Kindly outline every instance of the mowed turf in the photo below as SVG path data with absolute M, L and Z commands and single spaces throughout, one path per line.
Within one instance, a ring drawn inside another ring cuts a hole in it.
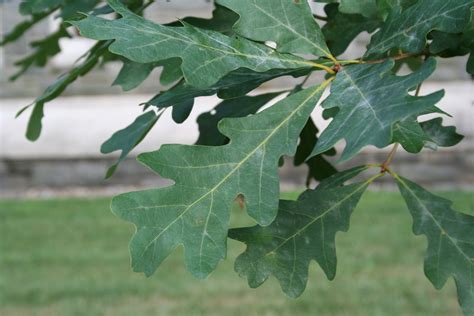
M 337 234 L 338 269 L 335 281 L 328 281 L 316 263 L 312 263 L 307 289 L 301 297 L 295 300 L 286 298 L 273 277 L 258 289 L 249 289 L 247 283 L 233 271 L 234 258 L 245 248 L 241 243 L 229 241 L 228 259 L 221 262 L 216 271 L 206 280 L 196 280 L 185 269 L 182 249 L 177 249 L 150 279 L 131 271 L 127 246 L 134 229 L 132 225 L 117 218 L 109 211 L 109 199 L 59 199 L 35 201 L 0 201 L 0 315 L 207 315 L 364 315 L 462 315 L 457 303 L 454 284 L 451 278 L 442 291 L 436 291 L 423 274 L 423 259 L 426 243 L 425 237 L 415 237 L 411 231 L 411 217 L 398 193 L 367 192 L 353 215 L 349 232 Z M 472 192 L 441 194 L 454 200 L 456 209 L 473 214 L 474 202 Z M 232 225 L 237 226 L 251 223 L 244 213 L 238 209 L 233 211 Z

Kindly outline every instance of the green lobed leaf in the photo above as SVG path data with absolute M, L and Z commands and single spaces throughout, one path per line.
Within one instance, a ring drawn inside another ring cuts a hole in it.
M 335 80 L 331 87 L 331 94 L 322 104 L 324 109 L 339 108 L 338 112 L 327 128 L 322 133 L 311 156 L 324 152 L 333 147 L 339 140 L 344 139 L 346 144 L 341 160 L 346 160 L 352 157 L 364 146 L 371 145 L 382 148 L 390 144 L 392 140 L 392 128 L 395 123 L 417 115 L 426 114 L 426 110 L 431 110 L 444 94 L 442 90 L 427 96 L 417 97 L 408 95 L 408 91 L 429 77 L 436 67 L 435 59 L 429 58 L 418 71 L 406 76 L 395 76 L 391 71 L 394 65 L 392 60 L 377 64 L 363 64 L 343 67 L 337 75 Z
M 18 24 L 11 32 L 7 34 L 0 44 L 3 45 L 16 40 L 32 27 L 56 10 L 61 5 L 61 12 L 59 16 L 63 18 L 69 18 L 80 12 L 87 12 L 93 9 L 99 1 L 95 0 L 78 1 L 64 0 L 59 2 L 53 1 L 36 1 L 25 1 L 20 4 L 20 10 L 24 9 L 24 14 L 32 14 L 31 19 Z M 70 37 L 66 26 L 63 22 L 57 31 L 49 35 L 42 39 L 34 41 L 29 45 L 36 51 L 14 63 L 21 68 L 17 73 L 10 77 L 10 80 L 15 80 L 25 72 L 32 66 L 43 67 L 47 64 L 48 60 L 61 51 L 59 44 L 60 38 Z
M 365 31 L 371 33 L 380 25 L 380 21 L 375 19 L 370 19 L 358 14 L 348 14 L 342 13 L 338 10 L 339 4 L 327 4 L 324 9 L 328 18 L 328 22 L 323 26 L 322 30 L 327 43 L 332 53 L 336 56 L 342 54 L 356 37 L 356 36 Z
M 424 264 L 424 270 L 427 277 L 437 289 L 441 289 L 449 277 L 453 277 L 456 284 L 459 301 L 465 315 L 474 315 L 474 309 L 474 225 L 474 217 L 469 215 L 458 212 L 452 209 L 450 201 L 435 195 L 427 191 L 420 186 L 404 178 L 394 175 L 401 193 L 413 217 L 413 231 L 415 235 L 426 235 L 428 242 L 428 247 Z
M 31 45 L 35 50 L 32 54 L 17 61 L 15 65 L 20 67 L 20 69 L 17 73 L 10 77 L 10 80 L 15 80 L 28 70 L 32 66 L 40 67 L 44 67 L 47 63 L 49 59 L 53 57 L 61 51 L 60 47 L 59 42 L 61 38 L 71 38 L 65 27 L 62 24 L 57 31 L 49 35 L 41 40 L 32 42 Z
M 99 41 L 81 58 L 85 59 L 68 72 L 62 75 L 52 84 L 45 90 L 41 96 L 37 97 L 33 103 L 25 107 L 18 112 L 16 116 L 20 115 L 27 109 L 33 106 L 33 110 L 28 123 L 26 134 L 27 139 L 34 141 L 38 139 L 41 133 L 42 127 L 42 119 L 44 115 L 44 104 L 56 98 L 73 82 L 78 78 L 85 75 L 97 65 L 101 61 L 113 60 L 114 56 L 106 53 L 112 41 Z M 123 0 L 132 7 L 141 3 L 141 0 Z M 143 7 L 140 7 L 136 10 L 140 11 Z M 31 3 L 36 1 L 32 0 Z M 45 4 L 49 1 L 46 0 Z
M 292 55 L 278 53 L 265 45 L 257 43 L 241 38 L 232 38 L 214 31 L 202 30 L 184 22 L 182 27 L 174 27 L 159 25 L 145 19 L 131 12 L 117 0 L 107 1 L 122 18 L 117 20 L 108 20 L 93 16 L 89 16 L 83 20 L 70 22 L 80 29 L 81 34 L 87 37 L 99 40 L 115 40 L 109 48 L 111 52 L 125 57 L 133 61 L 144 63 L 155 62 L 174 57 L 178 57 L 182 59 L 181 67 L 186 81 L 191 85 L 201 88 L 205 88 L 211 86 L 229 72 L 244 67 L 255 71 L 262 72 L 272 69 L 291 69 L 314 66 L 314 63 Z
M 289 296 L 295 298 L 302 294 L 306 286 L 309 266 L 312 260 L 317 261 L 329 279 L 334 279 L 336 271 L 336 265 L 335 236 L 338 231 L 347 231 L 349 227 L 349 221 L 352 213 L 370 181 L 361 182 L 345 186 L 340 185 L 347 179 L 367 168 L 358 166 L 356 173 L 352 170 L 336 176 L 337 178 L 333 185 L 318 187 L 314 190 L 307 190 L 295 201 L 281 200 L 277 217 L 273 223 L 266 227 L 258 226 L 233 229 L 229 231 L 229 237 L 246 243 L 247 249 L 236 259 L 235 269 L 241 277 L 247 278 L 250 287 L 254 288 L 259 286 L 271 275 L 275 276 L 280 283 L 282 290 Z
M 243 0 L 239 1 L 229 0 L 217 0 L 218 3 L 236 12 L 241 16 L 238 22 L 234 25 L 234 29 L 238 34 L 250 39 L 263 42 L 268 41 L 276 42 L 278 51 L 285 53 L 292 53 L 311 54 L 317 56 L 321 56 L 332 57 L 326 44 L 320 28 L 313 16 L 311 10 L 307 1 L 282 0 L 278 1 L 256 0 Z
M 149 111 L 143 114 L 142 114 L 135 119 L 135 121 L 125 128 L 114 133 L 101 147 L 101 153 L 106 154 L 119 150 L 121 150 L 121 154 L 117 162 L 106 171 L 106 178 L 111 177 L 116 170 L 118 166 L 132 150 L 135 147 L 139 144 L 157 122 L 161 115 L 157 115 L 154 111 Z
M 442 1 L 424 0 L 418 0 L 415 4 L 403 11 L 399 8 L 391 12 L 384 23 L 381 28 L 372 38 L 365 56 L 368 57 L 375 57 L 380 56 L 392 49 L 396 48 L 401 50 L 406 53 L 419 53 L 425 48 L 427 35 L 430 31 L 435 30 L 451 33 L 455 33 L 462 32 L 470 19 L 470 9 L 474 4 L 474 0 L 446 0 Z
M 219 132 L 218 128 L 218 124 L 222 119 L 232 117 L 245 117 L 255 113 L 266 104 L 283 92 L 276 92 L 252 96 L 243 96 L 222 101 L 211 111 L 203 113 L 197 118 L 197 121 L 199 129 L 199 137 L 196 142 L 196 145 L 217 146 L 228 144 L 228 138 Z
M 178 145 L 164 145 L 158 151 L 140 155 L 139 160 L 147 166 L 164 177 L 172 179 L 176 184 L 164 188 L 128 193 L 114 198 L 112 202 L 112 211 L 121 218 L 132 222 L 137 226 L 137 230 L 130 244 L 133 270 L 150 276 L 166 257 L 181 243 L 185 249 L 185 260 L 188 270 L 197 277 L 206 277 L 226 255 L 226 241 L 231 207 L 235 198 L 241 194 L 245 197 L 245 202 L 250 215 L 260 224 L 267 225 L 275 218 L 278 208 L 279 185 L 278 174 L 278 161 L 281 156 L 295 154 L 297 137 L 300 132 L 328 82 L 327 80 L 323 85 L 306 89 L 283 100 L 264 111 L 249 117 L 223 119 L 219 124 L 219 131 L 230 139 L 229 144 L 217 147 Z
M 7 44 L 15 41 L 25 34 L 29 30 L 34 26 L 45 18 L 50 15 L 51 12 L 47 12 L 43 13 L 37 14 L 32 15 L 30 19 L 23 21 L 18 24 L 8 33 L 2 34 L 2 38 L 0 41 L 0 46 L 3 46 Z
M 17 116 L 21 115 L 29 107 L 34 106 L 29 120 L 26 135 L 27 139 L 34 141 L 38 139 L 41 133 L 42 127 L 41 121 L 44 115 L 44 104 L 56 98 L 73 82 L 78 78 L 88 73 L 99 61 L 101 57 L 106 50 L 109 44 L 108 42 L 99 42 L 91 49 L 83 62 L 76 66 L 70 71 L 61 76 L 44 91 L 42 95 L 36 98 L 33 104 L 27 106 L 18 112 Z

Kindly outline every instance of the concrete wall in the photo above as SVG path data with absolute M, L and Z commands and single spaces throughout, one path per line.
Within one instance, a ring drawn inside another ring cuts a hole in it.
M 117 63 L 93 72 L 70 87 L 62 97 L 46 105 L 43 134 L 39 141 L 30 144 L 24 137 L 27 115 L 14 119 L 16 111 L 33 100 L 56 76 L 67 69 L 67 64 L 73 61 L 78 53 L 74 45 L 88 45 L 77 38 L 74 43 L 63 43 L 67 52 L 51 63 L 49 69 L 33 69 L 15 83 L 7 82 L 6 78 L 13 72 L 12 62 L 28 52 L 27 42 L 47 33 L 54 21 L 45 21 L 17 43 L 0 50 L 3 62 L 0 83 L 0 190 L 5 194 L 16 194 L 26 190 L 42 188 L 88 187 L 100 190 L 107 190 L 112 186 L 154 186 L 164 181 L 134 161 L 133 156 L 138 152 L 156 150 L 163 143 L 183 143 L 192 144 L 197 138 L 195 119 L 200 112 L 211 109 L 219 100 L 215 97 L 198 98 L 190 119 L 181 126 L 174 124 L 168 114 L 164 116 L 146 139 L 121 166 L 115 176 L 107 182 L 103 181 L 106 168 L 112 164 L 117 155 L 102 156 L 99 152 L 100 144 L 114 132 L 128 125 L 140 112 L 138 105 L 162 89 L 158 82 L 158 71 L 140 88 L 130 93 L 122 93 L 118 87 L 109 87 L 121 65 Z M 445 87 L 446 96 L 439 105 L 454 117 L 446 119 L 445 124 L 455 124 L 466 137 L 462 143 L 454 148 L 434 152 L 426 150 L 420 155 L 412 155 L 401 152 L 397 155 L 394 166 L 401 172 L 425 184 L 446 187 L 468 187 L 473 185 L 474 153 L 473 135 L 474 101 L 472 82 L 464 71 L 466 57 L 440 61 L 440 66 L 429 82 L 423 86 L 422 95 Z M 204 17 L 209 16 L 212 9 L 212 3 L 205 1 L 180 1 L 158 1 L 148 16 L 155 21 L 164 22 L 191 14 L 197 14 Z M 1 32 L 5 32 L 21 19 L 16 10 L 17 0 L 0 5 L 2 16 Z M 291 163 L 287 163 L 281 172 L 285 188 L 303 186 L 304 168 L 290 168 Z M 358 157 L 343 167 L 362 163 L 383 161 L 386 151 L 367 147 Z M 298 80 L 282 78 L 263 85 L 257 93 L 294 85 Z M 351 58 L 361 56 L 368 37 L 366 33 L 359 37 L 356 42 L 345 55 Z M 319 127 L 324 127 L 327 123 L 320 118 L 320 108 L 313 113 Z M 320 82 L 321 78 L 316 74 L 310 83 Z

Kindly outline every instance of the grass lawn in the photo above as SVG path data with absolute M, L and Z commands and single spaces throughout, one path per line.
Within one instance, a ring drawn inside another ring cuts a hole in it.
M 315 262 L 310 269 L 310 279 L 305 293 L 297 300 L 286 298 L 273 278 L 256 290 L 249 289 L 245 280 L 238 277 L 233 270 L 233 261 L 245 246 L 229 240 L 229 256 L 207 280 L 196 280 L 184 269 L 182 249 L 177 250 L 152 277 L 147 278 L 130 270 L 127 243 L 134 230 L 133 226 L 114 217 L 109 210 L 109 199 L 81 199 L 10 201 L 0 201 L 0 315 L 207 315 L 364 315 L 462 315 L 457 303 L 454 283 L 451 278 L 441 292 L 436 290 L 423 275 L 423 256 L 426 245 L 425 237 L 415 237 L 411 232 L 411 218 L 398 193 L 368 192 L 359 205 L 352 218 L 350 232 L 337 234 L 338 270 L 335 281 L 328 281 Z M 442 193 L 453 200 L 456 208 L 473 214 L 474 202 L 472 193 Z M 232 222 L 234 226 L 243 224 L 248 220 L 240 211 L 234 211 Z

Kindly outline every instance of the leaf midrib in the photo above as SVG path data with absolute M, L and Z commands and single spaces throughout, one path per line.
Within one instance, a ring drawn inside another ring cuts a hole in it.
M 153 30 L 146 26 L 141 19 L 135 20 L 149 30 L 148 32 L 144 29 L 139 29 L 132 26 L 128 24 L 128 26 L 134 28 L 138 32 L 147 33 L 153 35 L 163 36 L 168 40 L 175 40 L 183 42 L 189 45 L 190 40 L 194 45 L 219 52 L 227 55 L 231 55 L 245 57 L 252 59 L 260 59 L 264 58 L 268 60 L 278 61 L 282 61 L 292 63 L 309 66 L 313 66 L 312 62 L 304 60 L 297 60 L 282 58 L 277 58 L 269 56 L 262 56 L 247 54 L 240 52 L 232 47 L 231 49 L 236 52 L 231 52 L 214 47 L 205 45 L 201 43 L 197 42 L 191 37 L 180 33 L 175 33 L 180 36 L 175 37 L 165 34 L 159 31 L 156 27 L 164 27 L 160 25 L 154 25 L 155 27 Z M 143 46 L 139 46 L 141 48 L 156 45 L 156 41 Z M 122 17 L 125 19 L 129 18 L 136 19 L 133 15 L 128 14 Z M 204 33 L 204 36 L 213 41 L 216 40 Z M 187 36 L 187 39 L 180 38 L 183 36 Z M 168 30 L 172 31 L 171 29 L 167 28 Z M 195 30 L 200 31 L 199 28 Z M 138 46 L 131 48 L 138 48 Z
M 372 105 L 366 97 L 364 93 L 361 89 L 349 74 L 345 69 L 343 73 L 350 83 L 357 91 L 362 98 L 365 103 L 371 111 L 373 114 L 373 116 L 379 125 L 382 129 L 384 128 L 384 124 L 382 122 L 378 117 L 373 105 Z

